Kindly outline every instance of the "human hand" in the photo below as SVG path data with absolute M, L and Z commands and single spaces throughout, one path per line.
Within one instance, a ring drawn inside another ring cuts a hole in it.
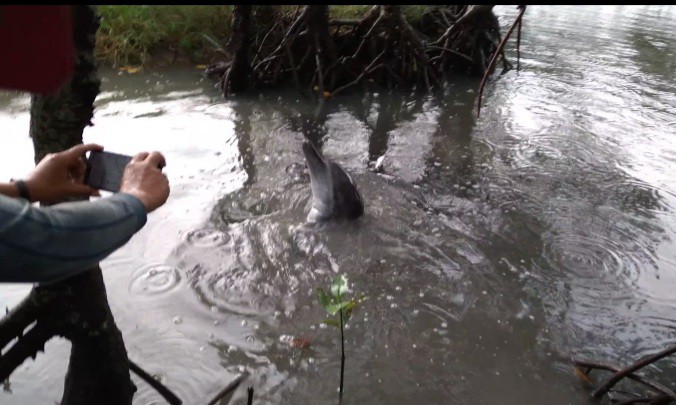
M 124 172 L 119 192 L 127 193 L 136 196 L 142 202 L 148 214 L 164 204 L 168 198 L 170 191 L 169 183 L 167 177 L 158 169 L 167 165 L 164 156 L 158 152 L 143 152 L 134 156 L 127 165 Z
M 100 196 L 99 191 L 83 184 L 84 177 L 86 170 L 85 153 L 89 151 L 102 151 L 103 147 L 96 144 L 79 144 L 65 151 L 47 155 L 40 161 L 36 167 L 24 180 L 32 201 L 37 201 L 41 203 L 50 204 L 61 202 L 70 197 Z

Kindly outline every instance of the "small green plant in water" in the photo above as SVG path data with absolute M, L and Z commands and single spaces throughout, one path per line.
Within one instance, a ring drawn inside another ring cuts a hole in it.
M 329 318 L 325 319 L 323 323 L 340 329 L 341 337 L 341 363 L 340 374 L 339 399 L 342 403 L 343 392 L 344 370 L 345 361 L 344 336 L 345 325 L 349 320 L 355 307 L 365 299 L 365 297 L 346 299 L 346 294 L 350 293 L 347 277 L 343 275 L 335 277 L 331 285 L 329 294 L 322 288 L 318 288 L 320 302 L 329 314 Z M 335 318 L 338 313 L 338 319 Z

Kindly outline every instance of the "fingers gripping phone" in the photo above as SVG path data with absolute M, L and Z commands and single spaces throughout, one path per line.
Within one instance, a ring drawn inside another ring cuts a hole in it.
M 84 183 L 90 187 L 97 189 L 113 192 L 118 192 L 120 188 L 123 174 L 127 165 L 132 158 L 131 156 L 101 151 L 91 151 L 86 163 L 86 169 Z

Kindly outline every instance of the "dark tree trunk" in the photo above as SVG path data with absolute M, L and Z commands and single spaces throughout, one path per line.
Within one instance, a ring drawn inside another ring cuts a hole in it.
M 0 323 L 0 343 L 5 346 L 11 336 L 20 336 L 23 329 L 35 321 L 34 327 L 4 354 L 0 366 L 4 379 L 28 357 L 34 357 L 37 352 L 44 349 L 45 342 L 55 336 L 64 336 L 72 342 L 71 356 L 65 382 L 62 404 L 131 404 L 135 388 L 129 376 L 128 359 L 121 333 L 117 328 L 108 304 L 106 292 L 100 268 L 96 267 L 61 282 L 46 286 L 35 287 L 26 299 L 9 313 Z M 76 48 L 76 57 L 74 74 L 70 82 L 54 94 L 47 96 L 32 96 L 30 134 L 34 144 L 36 164 L 47 154 L 64 150 L 82 142 L 82 130 L 91 123 L 94 108 L 93 103 L 99 92 L 100 85 L 94 55 L 95 37 L 99 24 L 99 17 L 92 6 L 74 6 L 74 41 Z
M 78 304 L 72 313 L 79 314 L 81 318 L 80 325 L 71 336 L 72 347 L 68 371 L 66 377 L 62 404 L 89 404 L 96 403 L 131 404 L 136 388 L 130 379 L 127 354 L 121 332 L 117 328 L 108 304 L 105 287 L 99 266 L 67 282 L 73 289 Z
M 329 31 L 329 5 L 308 5 L 308 12 L 306 15 L 306 22 L 310 33 L 317 38 L 324 56 L 325 65 L 327 65 L 334 61 L 337 57 L 335 45 Z
M 99 92 L 100 82 L 97 76 L 97 70 L 94 57 L 94 38 L 99 25 L 99 17 L 92 8 L 81 6 L 74 6 L 74 33 L 73 37 L 76 49 L 76 58 L 73 77 L 70 83 L 66 85 L 58 92 L 49 96 L 33 96 L 31 106 L 31 112 L 30 135 L 33 140 L 36 165 L 46 154 L 63 150 L 82 142 L 82 132 L 87 125 L 91 125 L 94 107 L 93 103 Z
M 222 87 L 226 96 L 228 91 L 237 92 L 245 90 L 249 87 L 252 71 L 249 59 L 249 55 L 251 44 L 251 19 L 252 5 L 235 5 L 232 17 L 232 36 L 228 45 L 229 50 L 234 54 L 233 60 L 230 68 L 224 78 Z

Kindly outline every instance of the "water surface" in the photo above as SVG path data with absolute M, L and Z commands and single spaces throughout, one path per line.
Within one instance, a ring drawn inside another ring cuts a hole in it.
M 316 103 L 289 92 L 269 92 L 225 100 L 196 70 L 178 69 L 130 74 L 106 71 L 93 123 L 83 137 L 121 154 L 156 149 L 166 154 L 172 193 L 168 203 L 149 217 L 148 224 L 124 247 L 102 263 L 110 304 L 131 358 L 158 376 L 188 404 L 203 404 L 239 373 L 250 372 L 258 403 L 336 403 L 340 357 L 339 333 L 319 325 L 325 316 L 314 291 L 339 273 L 347 274 L 354 290 L 370 298 L 357 310 L 346 331 L 346 403 L 434 403 L 569 404 L 590 403 L 587 392 L 574 377 L 568 359 L 572 354 L 621 365 L 676 342 L 676 161 L 675 8 L 666 6 L 528 7 L 522 36 L 521 71 L 495 77 L 487 86 L 480 120 L 475 119 L 476 80 L 457 78 L 443 91 L 429 96 L 381 92 L 352 95 L 329 101 L 324 112 L 317 115 Z M 366 213 L 360 220 L 307 227 L 304 220 L 312 200 L 300 144 L 308 136 L 352 174 L 366 202 Z M 11 391 L 0 394 L 2 403 L 52 403 L 61 396 L 70 343 L 55 338 L 35 361 L 27 361 L 10 377 Z M 4 93 L 0 99 L 0 125 L 3 129 L 0 171 L 5 178 L 24 175 L 32 166 L 27 97 Z M 12 306 L 27 293 L 29 285 L 0 286 L 0 304 Z M 667 385 L 674 380 L 674 360 L 665 360 L 649 371 Z M 136 378 L 138 404 L 163 403 L 153 390 Z M 516 14 L 514 7 L 499 7 L 502 25 L 510 24 Z M 302 349 L 289 345 L 292 336 L 308 338 L 311 346 Z M 381 155 L 385 160 L 382 174 L 370 169 Z M 246 391 L 241 389 L 232 403 L 245 403 Z

